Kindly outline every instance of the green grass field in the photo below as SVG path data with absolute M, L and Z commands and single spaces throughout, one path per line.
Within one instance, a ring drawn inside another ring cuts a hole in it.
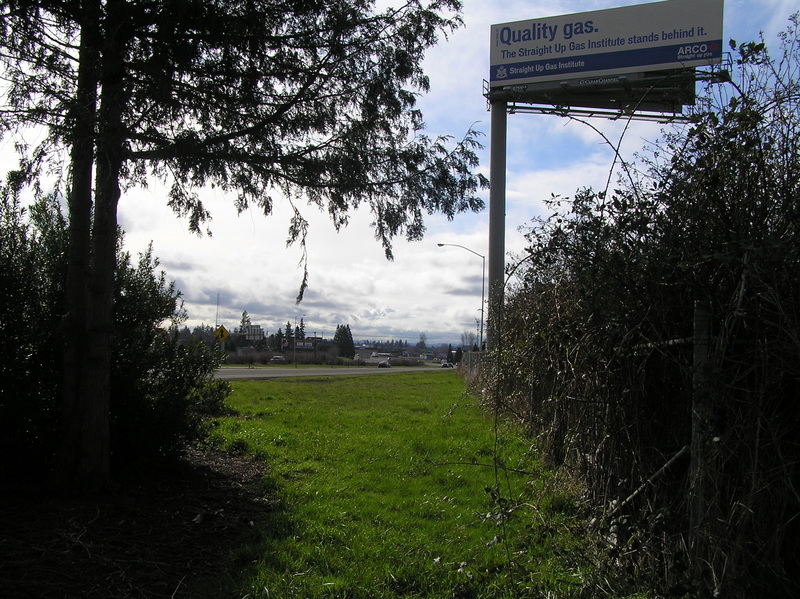
M 494 421 L 465 390 L 464 382 L 453 371 L 287 379 L 234 383 L 229 404 L 236 415 L 215 421 L 210 440 L 223 448 L 253 455 L 269 464 L 270 473 L 263 484 L 279 498 L 278 507 L 265 516 L 253 543 L 231 557 L 245 580 L 242 596 L 265 598 L 414 598 L 539 596 L 543 587 L 568 591 L 576 579 L 556 564 L 553 540 L 543 536 L 542 526 L 568 517 L 573 504 L 568 498 L 543 500 L 547 477 L 522 436 Z

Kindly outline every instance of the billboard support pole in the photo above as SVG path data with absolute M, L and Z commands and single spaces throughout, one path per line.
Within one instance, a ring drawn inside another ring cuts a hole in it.
M 489 272 L 488 315 L 486 345 L 488 350 L 494 349 L 499 343 L 499 311 L 502 306 L 504 291 L 505 218 L 506 190 L 507 117 L 507 102 L 503 100 L 491 101 L 490 164 L 489 222 Z

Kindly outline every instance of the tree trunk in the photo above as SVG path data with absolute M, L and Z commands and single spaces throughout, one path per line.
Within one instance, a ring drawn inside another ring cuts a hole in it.
M 100 3 L 96 1 L 85 3 L 81 33 L 78 75 L 75 104 L 68 117 L 70 129 L 73 133 L 71 155 L 71 187 L 68 194 L 69 226 L 68 266 L 66 283 L 65 314 L 62 328 L 64 339 L 63 372 L 61 396 L 62 442 L 56 457 L 55 482 L 58 487 L 81 489 L 84 483 L 78 472 L 86 469 L 81 463 L 81 439 L 86 407 L 81 400 L 81 380 L 87 353 L 87 325 L 90 307 L 88 295 L 88 285 L 90 272 L 92 192 L 98 77 Z
M 113 321 L 113 298 L 117 235 L 117 206 L 121 194 L 119 180 L 123 159 L 124 130 L 122 123 L 124 96 L 123 75 L 126 39 L 119 27 L 103 40 L 99 77 L 100 95 L 97 124 L 95 196 L 90 251 L 81 236 L 75 252 L 86 251 L 84 264 L 89 263 L 88 276 L 81 277 L 84 289 L 75 291 L 74 301 L 87 301 L 88 310 L 83 310 L 73 329 L 73 334 L 81 337 L 68 342 L 65 362 L 76 370 L 68 375 L 70 387 L 65 389 L 64 402 L 66 411 L 65 438 L 61 456 L 59 477 L 62 485 L 75 491 L 90 493 L 104 488 L 110 483 L 110 445 L 109 422 L 111 359 Z M 106 2 L 107 23 L 124 23 L 124 18 L 115 11 L 122 6 L 123 2 Z

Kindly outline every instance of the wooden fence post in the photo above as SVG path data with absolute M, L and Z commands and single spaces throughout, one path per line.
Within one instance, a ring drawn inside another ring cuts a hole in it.
M 710 497 L 710 479 L 714 475 L 709 470 L 713 439 L 712 411 L 710 394 L 709 369 L 709 348 L 711 336 L 711 311 L 707 304 L 697 301 L 694 306 L 693 327 L 693 385 L 692 404 L 689 519 L 690 523 L 689 549 L 692 569 L 699 581 L 702 577 L 702 564 L 708 560 L 704 531 L 713 498 Z

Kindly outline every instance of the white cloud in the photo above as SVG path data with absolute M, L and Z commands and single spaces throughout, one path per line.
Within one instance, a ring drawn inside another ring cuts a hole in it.
M 475 330 L 480 313 L 481 259 L 456 247 L 437 247 L 437 243 L 459 244 L 485 256 L 488 244 L 488 213 L 458 215 L 453 222 L 439 216 L 427 218 L 427 235 L 422 242 L 395 241 L 395 261 L 388 262 L 370 227 L 371 215 L 360 211 L 351 215 L 351 224 L 337 235 L 326 216 L 313 207 L 302 208 L 311 225 L 308 243 L 309 288 L 301 305 L 294 304 L 302 276 L 300 246 L 286 247 L 289 208 L 276 197 L 274 213 L 266 218 L 255 210 L 237 216 L 229 198 L 207 189 L 201 195 L 212 213 L 212 238 L 189 234 L 187 220 L 177 218 L 166 206 L 165 191 L 156 185 L 147 190 L 129 190 L 120 204 L 120 222 L 127 231 L 126 246 L 132 253 L 143 251 L 151 240 L 169 278 L 175 279 L 184 295 L 192 324 L 214 324 L 218 317 L 227 327 L 237 327 L 243 310 L 271 333 L 303 314 L 307 330 L 332 336 L 337 324 L 350 324 L 355 338 L 405 339 L 414 344 L 423 331 L 430 342 L 459 343 L 462 332 Z M 431 93 L 419 100 L 430 135 L 449 134 L 459 139 L 472 124 L 485 134 L 480 171 L 488 176 L 490 118 L 481 89 L 489 64 L 489 32 L 490 24 L 635 4 L 637 0 L 512 0 L 506 1 L 464 0 L 464 27 L 430 50 L 424 66 L 431 80 Z M 614 152 L 590 126 L 551 116 L 517 114 L 509 115 L 506 248 L 511 254 L 524 248 L 524 239 L 517 228 L 547 211 L 543 201 L 553 193 L 571 197 L 579 187 L 605 187 Z M 728 0 L 725 4 L 726 36 L 742 41 L 755 39 L 760 29 L 773 33 L 785 28 L 787 16 L 797 9 L 796 0 Z M 629 160 L 645 141 L 659 137 L 660 125 L 633 123 L 622 138 L 621 151 Z M 627 124 L 594 118 L 590 123 L 616 144 Z

